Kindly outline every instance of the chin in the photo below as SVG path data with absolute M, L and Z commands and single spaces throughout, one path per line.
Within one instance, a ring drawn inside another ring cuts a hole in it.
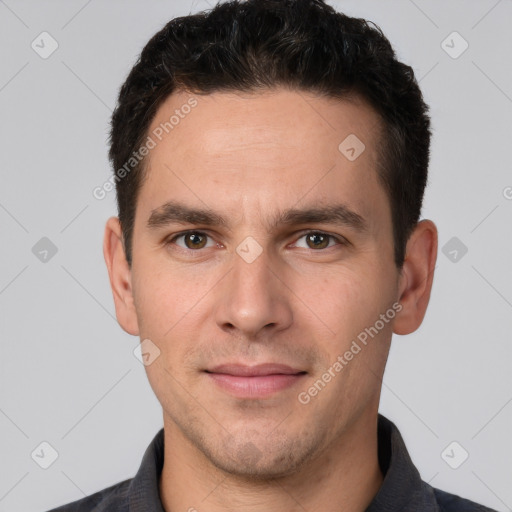
M 269 443 L 267 439 L 264 446 L 257 441 L 253 442 L 246 439 L 238 442 L 227 440 L 223 450 L 205 453 L 212 464 L 224 472 L 242 479 L 257 480 L 262 481 L 283 478 L 298 472 L 303 467 L 316 455 L 320 443 L 312 443 L 306 444 L 302 439 L 282 440 L 278 443 Z

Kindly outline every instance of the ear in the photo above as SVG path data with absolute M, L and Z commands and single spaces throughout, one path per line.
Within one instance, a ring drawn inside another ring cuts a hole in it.
M 128 333 L 132 335 L 139 335 L 139 331 L 135 306 L 132 291 L 131 270 L 126 259 L 125 251 L 123 245 L 121 225 L 118 217 L 110 217 L 106 224 L 103 245 L 103 252 L 108 271 L 112 291 L 115 305 L 117 319 L 122 328 Z
M 429 302 L 437 256 L 438 237 L 437 228 L 431 220 L 422 220 L 416 226 L 407 243 L 405 260 L 399 280 L 399 301 L 403 308 L 395 317 L 393 327 L 393 332 L 402 335 L 409 334 L 415 331 L 422 323 Z

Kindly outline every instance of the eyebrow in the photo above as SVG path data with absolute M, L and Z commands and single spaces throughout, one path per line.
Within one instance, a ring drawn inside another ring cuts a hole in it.
M 270 220 L 269 227 L 273 229 L 282 225 L 286 226 L 304 224 L 324 223 L 344 226 L 363 233 L 368 231 L 368 224 L 363 217 L 343 204 L 335 204 L 317 207 L 309 207 L 301 209 L 293 208 L 279 212 Z M 225 217 L 207 208 L 195 208 L 176 201 L 168 201 L 151 212 L 147 222 L 147 227 L 152 230 L 160 228 L 172 223 L 187 224 L 198 224 L 210 226 L 221 226 L 229 228 L 229 222 Z

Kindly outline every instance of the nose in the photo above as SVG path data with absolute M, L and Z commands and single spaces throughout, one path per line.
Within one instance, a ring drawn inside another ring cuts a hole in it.
M 221 329 L 231 334 L 247 339 L 253 340 L 267 338 L 270 334 L 285 329 L 291 325 L 293 318 L 290 300 L 291 288 L 286 285 L 286 277 L 284 271 L 276 260 L 271 260 L 265 250 L 254 261 L 248 262 L 236 252 L 233 256 L 233 265 L 231 271 L 220 281 L 224 284 L 217 289 L 216 312 L 216 323 Z

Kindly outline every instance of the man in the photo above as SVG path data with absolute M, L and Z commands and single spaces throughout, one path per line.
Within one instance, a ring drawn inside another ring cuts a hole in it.
M 490 509 L 423 483 L 394 424 L 378 412 L 382 379 L 393 333 L 408 334 L 420 327 L 429 301 L 437 252 L 437 229 L 430 220 L 419 220 L 428 169 L 430 134 L 428 111 L 411 68 L 397 61 L 387 38 L 367 22 L 337 13 L 321 0 L 253 0 L 218 4 L 212 11 L 171 21 L 149 41 L 121 89 L 112 123 L 110 156 L 115 171 L 119 216 L 108 219 L 103 246 L 119 323 L 125 331 L 141 339 L 148 379 L 163 408 L 164 426 L 149 446 L 136 476 L 58 510 L 133 511 L 372 511 L 484 511 Z

